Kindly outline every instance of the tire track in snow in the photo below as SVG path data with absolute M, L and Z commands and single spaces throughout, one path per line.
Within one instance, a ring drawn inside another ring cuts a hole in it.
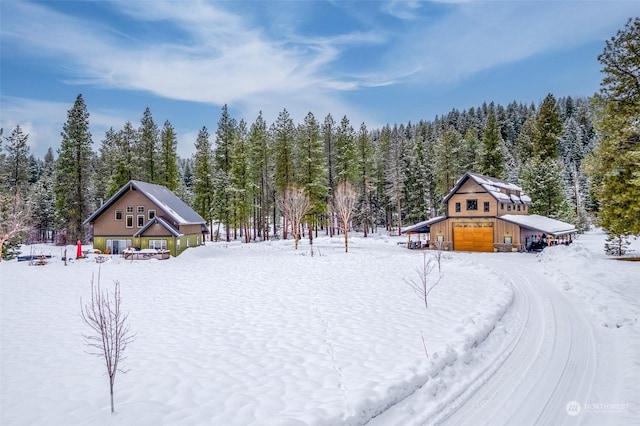
M 467 392 L 460 397 L 453 412 L 450 407 L 427 423 L 460 425 L 467 424 L 478 424 L 479 420 L 496 424 L 576 424 L 582 421 L 582 416 L 570 416 L 565 408 L 570 401 L 587 402 L 595 378 L 596 352 L 595 341 L 591 327 L 584 314 L 550 283 L 544 274 L 529 266 L 524 266 L 516 274 L 519 279 L 513 281 L 517 297 L 526 299 L 524 305 L 528 305 L 529 317 L 521 337 L 517 339 L 517 345 L 493 375 L 485 379 L 481 378 L 476 391 Z M 489 263 L 497 269 L 514 274 L 513 264 L 496 260 Z

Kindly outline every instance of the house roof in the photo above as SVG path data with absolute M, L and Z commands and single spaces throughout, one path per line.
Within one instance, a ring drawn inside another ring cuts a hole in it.
M 174 237 L 179 237 L 183 235 L 176 229 L 171 224 L 161 217 L 156 216 L 151 220 L 147 222 L 147 223 L 132 236 L 137 237 L 142 236 L 147 229 L 151 227 L 154 223 L 158 223 L 168 230 Z
M 471 179 L 481 186 L 492 196 L 499 201 L 504 202 L 511 202 L 517 204 L 531 204 L 531 199 L 528 195 L 524 194 L 522 188 L 516 185 L 503 180 L 471 172 L 466 172 L 456 183 L 449 193 L 445 196 L 443 201 L 446 203 L 460 188 L 468 179 Z M 508 196 L 507 191 L 512 193 Z
M 430 226 L 447 218 L 444 216 L 438 216 L 425 221 L 420 222 L 402 229 L 402 233 L 425 233 L 430 231 Z
M 539 215 L 504 215 L 499 218 L 503 220 L 519 225 L 520 227 L 556 236 L 571 234 L 576 232 L 575 226 L 569 223 Z
M 163 211 L 166 216 L 179 225 L 198 224 L 206 224 L 206 220 L 202 217 L 167 188 L 161 185 L 152 184 L 135 180 L 131 180 L 126 184 L 99 208 L 88 218 L 85 220 L 84 224 L 94 222 L 99 216 L 122 196 L 127 192 L 132 189 L 138 190 L 154 203 L 157 207 Z

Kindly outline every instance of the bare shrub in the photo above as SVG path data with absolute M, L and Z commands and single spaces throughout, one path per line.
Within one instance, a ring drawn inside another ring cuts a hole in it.
M 83 334 L 87 345 L 90 349 L 87 353 L 103 358 L 106 366 L 109 383 L 111 406 L 111 413 L 114 413 L 114 388 L 115 376 L 118 371 L 126 373 L 120 366 L 120 362 L 125 359 L 123 355 L 129 343 L 135 341 L 135 334 L 131 334 L 128 322 L 128 313 L 123 313 L 121 308 L 122 302 L 119 281 L 114 281 L 114 290 L 111 296 L 107 290 L 103 291 L 100 286 L 100 272 L 98 272 L 97 284 L 94 285 L 94 278 L 92 274 L 91 283 L 91 300 L 83 305 L 81 297 L 81 310 L 80 315 L 82 319 L 91 329 L 91 334 Z

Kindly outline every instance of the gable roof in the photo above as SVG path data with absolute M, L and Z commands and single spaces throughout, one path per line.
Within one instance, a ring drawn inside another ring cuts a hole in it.
M 499 219 L 519 225 L 520 227 L 556 236 L 571 234 L 576 232 L 576 229 L 574 225 L 562 221 L 539 215 L 510 215 L 502 215 Z
M 88 218 L 84 222 L 84 224 L 93 222 L 107 209 L 116 202 L 119 198 L 132 189 L 138 190 L 157 206 L 169 218 L 179 225 L 198 224 L 206 224 L 206 221 L 202 217 L 167 188 L 164 186 L 133 180 L 126 184 L 99 208 Z
M 176 229 L 171 224 L 161 217 L 156 216 L 151 220 L 147 222 L 147 223 L 132 236 L 137 237 L 142 236 L 146 230 L 150 228 L 153 224 L 158 223 L 166 229 L 175 237 L 179 237 L 183 235 Z
M 481 186 L 491 195 L 497 200 L 501 202 L 511 202 L 517 204 L 531 204 L 531 199 L 528 195 L 524 194 L 522 188 L 516 185 L 503 180 L 471 172 L 466 172 L 456 183 L 449 193 L 444 197 L 443 201 L 446 203 L 460 188 L 468 179 L 471 179 Z M 512 192 L 509 196 L 506 191 Z M 505 189 L 505 192 L 500 191 Z

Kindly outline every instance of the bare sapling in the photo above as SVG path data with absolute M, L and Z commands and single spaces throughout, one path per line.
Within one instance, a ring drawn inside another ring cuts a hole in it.
M 114 281 L 114 290 L 111 295 L 100 287 L 100 270 L 96 285 L 92 274 L 91 283 L 91 299 L 83 304 L 81 297 L 81 310 L 80 314 L 83 322 L 91 328 L 91 334 L 82 334 L 89 349 L 87 353 L 103 358 L 106 366 L 109 382 L 111 409 L 111 413 L 114 413 L 114 387 L 115 377 L 117 372 L 127 373 L 121 367 L 121 361 L 127 358 L 123 355 L 129 343 L 135 340 L 136 335 L 130 333 L 130 328 L 128 322 L 128 313 L 123 313 L 119 281 Z
M 348 181 L 344 181 L 337 186 L 334 192 L 333 201 L 333 209 L 340 223 L 340 227 L 344 233 L 345 252 L 348 252 L 348 236 L 349 226 L 357 200 L 357 194 L 354 188 Z
M 437 240 L 434 244 L 435 249 L 436 247 L 436 259 L 438 266 L 438 272 L 441 273 L 441 265 L 442 253 L 443 251 L 446 247 L 447 243 L 444 241 Z
M 440 274 L 437 279 L 433 279 L 433 271 L 435 268 L 436 264 L 431 256 L 427 256 L 427 253 L 423 253 L 423 261 L 420 267 L 416 269 L 419 279 L 419 281 L 409 280 L 405 279 L 405 281 L 413 290 L 416 294 L 424 303 L 425 309 L 428 309 L 428 296 L 431 291 L 440 281 L 442 277 Z M 426 357 L 429 358 L 427 347 L 423 333 L 421 332 L 421 337 Z M 440 257 L 436 256 L 438 267 L 440 270 Z
M 420 267 L 416 269 L 419 279 L 419 281 L 405 279 L 405 281 L 413 290 L 416 294 L 424 303 L 426 309 L 428 309 L 428 295 L 441 280 L 441 275 L 436 279 L 433 278 L 433 271 L 436 265 L 432 257 L 427 255 L 427 253 L 423 253 L 423 261 Z

